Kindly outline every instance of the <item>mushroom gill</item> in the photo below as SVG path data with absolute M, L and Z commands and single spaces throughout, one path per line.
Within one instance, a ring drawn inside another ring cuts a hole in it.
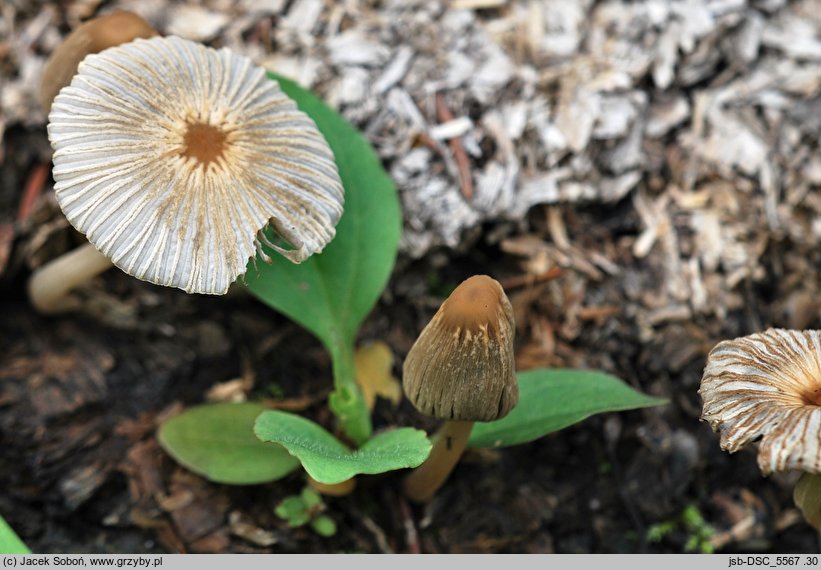
M 331 150 L 316 126 L 264 71 L 249 60 L 225 48 L 216 50 L 176 37 L 141 39 L 84 58 L 71 84 L 60 91 L 51 108 L 48 131 L 54 150 L 55 193 L 68 220 L 121 269 L 140 279 L 197 293 L 220 294 L 243 272 L 259 246 L 260 231 L 269 223 L 290 247 L 268 246 L 297 264 L 323 249 L 333 237 L 343 209 L 343 190 Z
M 720 432 L 722 449 L 733 453 L 749 443 L 761 438 L 758 461 L 763 474 L 791 469 L 800 469 L 814 474 L 821 471 L 821 331 L 800 331 L 780 329 L 770 329 L 764 332 L 720 343 L 710 352 L 699 391 L 704 403 L 702 417 L 715 431 Z

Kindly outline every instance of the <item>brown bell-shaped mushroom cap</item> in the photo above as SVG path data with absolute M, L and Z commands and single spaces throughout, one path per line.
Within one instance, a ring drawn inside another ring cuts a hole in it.
M 720 432 L 722 449 L 733 453 L 761 437 L 758 462 L 763 474 L 797 468 L 812 473 L 821 473 L 821 332 L 771 329 L 764 332 L 720 343 L 710 352 L 699 391 L 704 403 L 702 419 L 708 422 L 714 431 Z
M 69 84 L 79 64 L 87 55 L 100 52 L 108 48 L 132 41 L 138 38 L 149 38 L 158 34 L 145 20 L 136 14 L 118 10 L 98 17 L 84 23 L 71 32 L 60 46 L 55 49 L 44 66 L 39 95 L 42 108 L 48 112 L 56 95 L 62 87 Z
M 505 416 L 518 402 L 518 387 L 515 375 L 513 354 L 514 320 L 512 307 L 500 284 L 486 275 L 470 277 L 460 284 L 443 304 L 419 336 L 406 358 L 403 369 L 403 387 L 408 398 L 420 412 L 442 419 L 468 421 L 492 421 Z
M 222 294 L 241 275 L 258 248 L 262 229 L 269 223 L 292 248 L 269 245 L 294 263 L 322 250 L 331 241 L 343 209 L 343 189 L 330 148 L 314 124 L 259 66 L 225 48 L 216 50 L 176 37 L 146 39 L 141 39 L 86 57 L 69 85 L 56 96 L 49 118 L 48 135 L 54 149 L 54 172 L 56 198 L 70 222 L 121 269 L 140 279 L 197 293 Z

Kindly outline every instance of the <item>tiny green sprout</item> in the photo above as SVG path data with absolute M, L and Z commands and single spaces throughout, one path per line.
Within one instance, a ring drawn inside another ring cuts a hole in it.
M 695 505 L 688 505 L 682 513 L 681 517 L 682 521 L 690 536 L 685 546 L 685 551 L 692 552 L 699 552 L 703 554 L 710 554 L 714 552 L 714 548 L 711 540 L 715 533 L 714 528 L 706 522 L 701 513 Z
M 715 531 L 713 527 L 707 523 L 696 505 L 691 504 L 686 507 L 676 518 L 650 526 L 646 532 L 646 539 L 652 543 L 659 543 L 679 529 L 685 532 L 687 537 L 684 547 L 685 552 L 696 552 L 704 554 L 710 554 L 714 552 L 712 541 Z
M 670 534 L 674 532 L 678 525 L 677 520 L 676 519 L 665 521 L 649 526 L 646 532 L 646 538 L 649 543 L 659 543 Z
M 326 537 L 334 536 L 337 529 L 335 522 L 328 516 L 323 514 L 327 507 L 318 493 L 309 487 L 305 487 L 300 494 L 287 497 L 275 507 L 275 514 L 287 522 L 292 527 L 299 527 L 309 524 L 314 531 L 321 536 Z

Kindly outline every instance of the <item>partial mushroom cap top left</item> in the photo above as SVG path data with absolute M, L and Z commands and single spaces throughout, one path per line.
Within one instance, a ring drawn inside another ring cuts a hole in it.
M 97 53 L 106 49 L 141 38 L 148 38 L 158 35 L 151 25 L 135 13 L 120 10 L 116 10 L 85 22 L 70 33 L 62 44 L 55 49 L 44 66 L 39 93 L 40 104 L 45 111 L 49 111 L 53 101 L 60 89 L 69 84 L 80 63 L 88 54 Z
M 722 449 L 733 452 L 760 438 L 758 464 L 763 473 L 796 469 L 812 473 L 821 473 L 821 331 L 802 331 L 779 329 L 770 329 L 764 332 L 719 343 L 710 353 L 699 391 L 704 403 L 702 417 L 716 431 L 720 432 Z
M 225 48 L 216 50 L 172 36 L 136 40 L 84 58 L 70 85 L 60 90 L 49 114 L 48 136 L 54 149 L 55 196 L 70 222 L 119 268 L 139 279 L 196 293 L 221 294 L 241 275 L 259 247 L 262 229 L 269 224 L 286 243 L 270 247 L 298 264 L 330 243 L 343 210 L 343 190 L 332 152 L 316 126 L 259 66 Z

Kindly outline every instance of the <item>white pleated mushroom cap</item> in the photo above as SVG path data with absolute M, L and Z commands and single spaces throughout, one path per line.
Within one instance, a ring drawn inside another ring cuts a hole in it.
M 119 268 L 141 280 L 198 293 L 221 294 L 241 275 L 259 246 L 260 231 L 268 224 L 292 247 L 271 247 L 298 264 L 330 243 L 343 210 L 343 190 L 331 150 L 316 126 L 259 66 L 225 48 L 216 50 L 176 37 L 158 37 L 114 47 L 84 59 L 70 85 L 59 91 L 49 116 L 48 135 L 54 150 L 55 196 L 70 222 Z
M 704 402 L 702 418 L 721 434 L 721 448 L 732 453 L 761 438 L 757 463 L 765 475 L 773 472 L 795 469 L 821 474 L 821 331 L 802 331 L 779 329 L 770 329 L 764 332 L 720 343 L 710 352 L 699 392 Z

